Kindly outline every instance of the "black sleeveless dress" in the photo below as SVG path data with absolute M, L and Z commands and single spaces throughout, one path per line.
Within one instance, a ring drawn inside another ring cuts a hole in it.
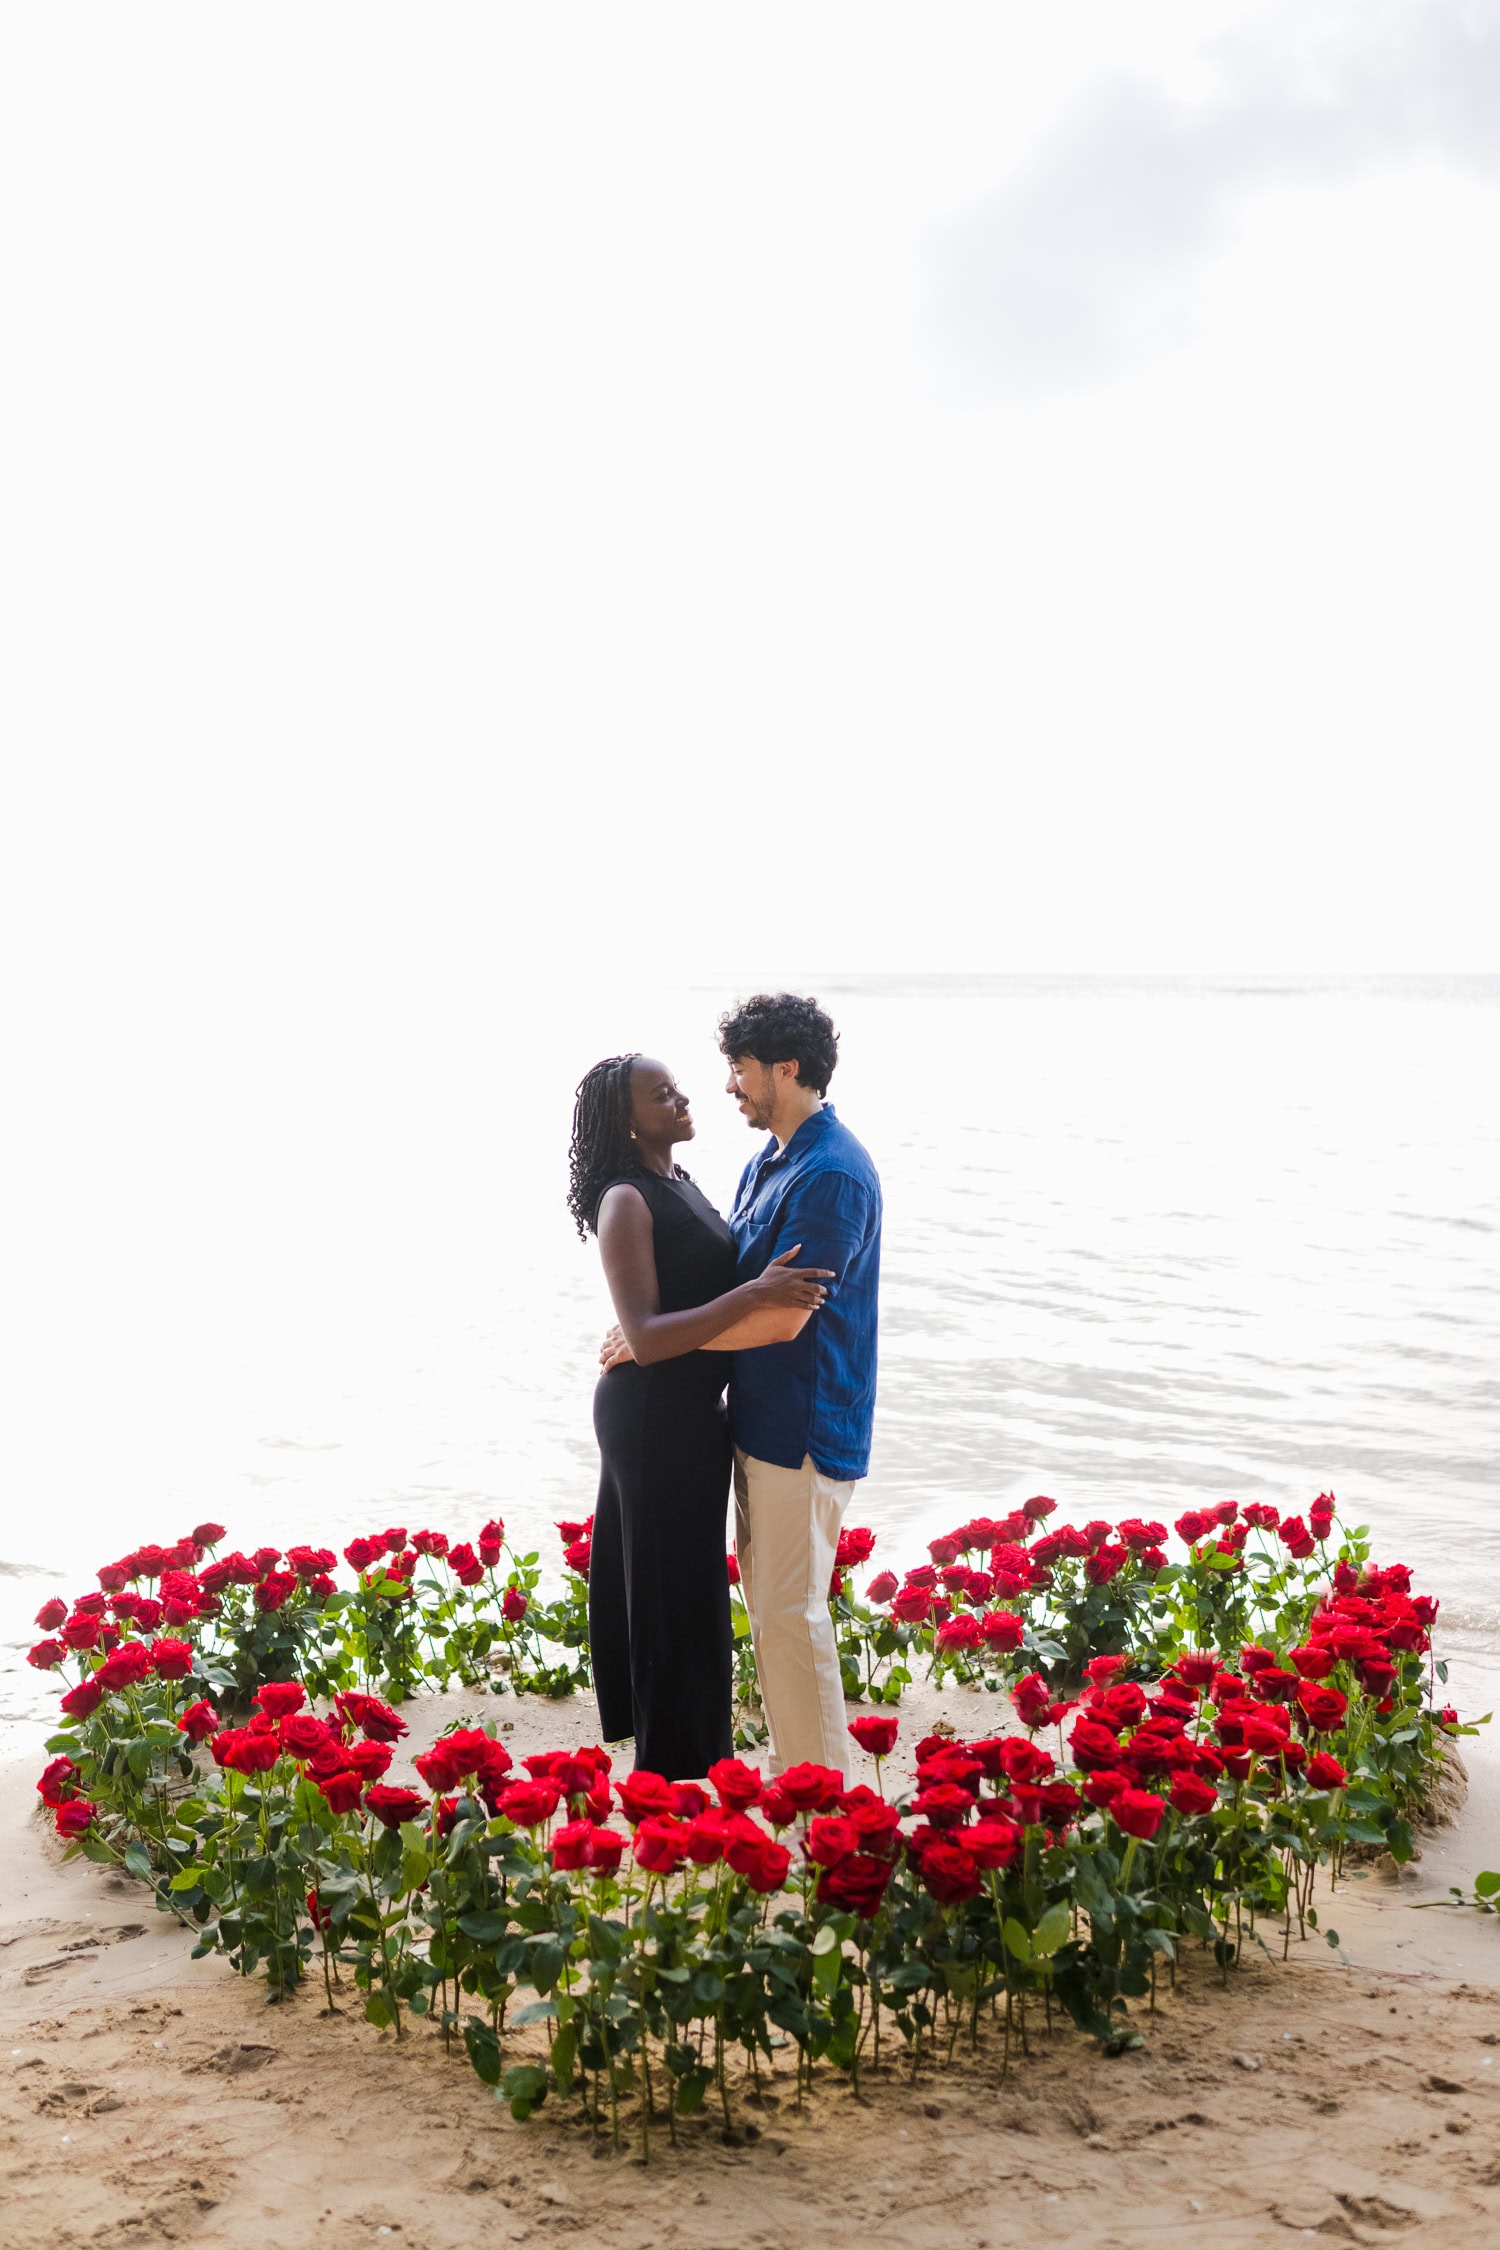
M 726 1552 L 726 1521 L 732 1457 L 724 1400 L 731 1354 L 696 1351 L 648 1366 L 628 1362 L 600 1376 L 593 1403 L 601 1466 L 590 1562 L 589 1607 L 592 1658 L 602 1734 L 607 1742 L 635 1737 L 635 1767 L 674 1779 L 701 1778 L 715 1760 L 732 1755 L 732 1643 Z M 725 1293 L 735 1284 L 736 1251 L 726 1222 L 690 1179 L 642 1173 L 628 1178 L 651 1208 L 660 1310 L 688 1310 Z

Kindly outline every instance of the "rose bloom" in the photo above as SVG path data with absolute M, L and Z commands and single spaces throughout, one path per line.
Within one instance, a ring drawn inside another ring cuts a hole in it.
M 1111 1817 L 1126 1834 L 1139 1839 L 1149 1840 L 1157 1833 L 1166 1809 L 1164 1800 L 1153 1793 L 1128 1786 L 1116 1793 L 1109 1806 Z
M 522 1622 L 527 1615 L 529 1604 L 527 1595 L 519 1588 L 512 1586 L 505 1589 L 501 1599 L 502 1615 L 506 1622 L 514 1624 Z
M 858 1851 L 879 1856 L 889 1856 L 893 1851 L 900 1831 L 900 1816 L 896 1808 L 862 1786 L 845 1794 L 839 1803 L 841 1811 L 854 1827 Z
M 319 1778 L 317 1786 L 334 1814 L 346 1814 L 358 1810 L 365 1785 L 358 1773 L 351 1771 L 339 1771 Z
M 564 1549 L 564 1562 L 569 1569 L 579 1576 L 587 1578 L 589 1574 L 591 1553 L 591 1541 L 585 1538 L 572 1543 Z
M 899 1720 L 884 1716 L 864 1715 L 848 1723 L 848 1732 L 862 1750 L 875 1757 L 885 1757 L 893 1750 L 899 1731 Z
M 762 1787 L 762 1775 L 739 1759 L 731 1757 L 717 1761 L 710 1766 L 707 1777 L 723 1805 L 732 1810 L 744 1810 L 758 1801 Z
M 928 1590 L 908 1584 L 900 1589 L 890 1604 L 891 1612 L 894 1618 L 901 1622 L 912 1623 L 922 1623 L 932 1610 L 932 1597 Z
M 1312 1728 L 1319 1732 L 1334 1731 L 1342 1725 L 1347 1714 L 1347 1699 L 1339 1690 L 1307 1680 L 1298 1690 L 1297 1703 Z
M 550 1854 L 554 1869 L 560 1872 L 576 1871 L 587 1867 L 590 1840 L 594 1832 L 592 1823 L 586 1819 L 567 1822 L 556 1831 L 551 1841 Z
M 713 1865 L 722 1859 L 728 1835 L 728 1823 L 739 1816 L 727 1814 L 719 1807 L 709 1807 L 689 1818 L 684 1840 L 686 1856 L 699 1866 Z
M 726 1859 L 756 1893 L 770 1896 L 782 1889 L 787 1879 L 792 1856 L 787 1847 L 767 1837 L 759 1837 L 752 1848 L 743 1849 L 736 1858 L 734 1846 L 726 1851 Z
M 836 1552 L 836 1565 L 843 1569 L 856 1567 L 869 1559 L 876 1543 L 876 1533 L 867 1527 L 842 1527 L 839 1533 Z
M 962 1825 L 974 1811 L 974 1799 L 970 1792 L 955 1784 L 939 1782 L 918 1790 L 914 1800 L 914 1811 L 935 1828 L 947 1830 Z
M 1082 1794 L 1095 1807 L 1107 1808 L 1121 1791 L 1131 1786 L 1130 1776 L 1119 1769 L 1100 1769 L 1089 1772 L 1082 1784 Z
M 617 1869 L 624 1850 L 625 1839 L 619 1832 L 608 1826 L 595 1825 L 592 1830 L 586 1862 L 591 1871 L 601 1876 L 612 1874 Z
M 367 1788 L 365 1796 L 366 1810 L 389 1829 L 395 1829 L 405 1822 L 425 1819 L 429 1810 L 428 1799 L 412 1789 L 377 1783 Z
M 224 1768 L 247 1775 L 269 1771 L 280 1758 L 280 1745 L 274 1732 L 266 1733 L 249 1726 L 242 1729 L 223 1729 L 211 1739 L 211 1749 L 215 1762 Z
M 196 1744 L 200 1744 L 221 1726 L 219 1715 L 210 1703 L 205 1700 L 199 1700 L 187 1708 L 178 1719 L 178 1729 L 184 1733 Z
M 412 1547 L 418 1554 L 441 1558 L 447 1554 L 449 1547 L 447 1535 L 438 1531 L 422 1529 L 412 1533 Z
M 459 1543 L 451 1547 L 446 1558 L 450 1569 L 461 1584 L 465 1586 L 479 1585 L 484 1576 L 484 1566 L 471 1543 Z
M 1303 1520 L 1297 1517 L 1284 1519 L 1279 1528 L 1279 1535 L 1294 1559 L 1307 1559 L 1313 1555 L 1317 1544 Z
M 37 1669 L 52 1669 L 61 1664 L 67 1653 L 64 1644 L 56 1638 L 48 1638 L 37 1643 L 28 1651 L 27 1662 Z
M 46 1805 L 55 1809 L 73 1795 L 79 1770 L 70 1757 L 64 1755 L 53 1759 L 44 1770 L 36 1785 L 37 1790 Z
M 1047 1723 L 1054 1708 L 1051 1692 L 1038 1674 L 1032 1673 L 1023 1678 L 1011 1691 L 1010 1699 L 1023 1726 L 1033 1731 Z
M 445 1747 L 441 1742 L 414 1758 L 413 1763 L 418 1775 L 432 1792 L 439 1793 L 452 1789 L 465 1769 L 445 1755 Z
M 698 1784 L 690 1782 L 677 1782 L 672 1784 L 673 1800 L 672 1811 L 678 1818 L 690 1821 L 709 1808 L 710 1801 L 707 1794 Z
M 60 1698 L 60 1708 L 71 1717 L 82 1718 L 90 1716 L 99 1706 L 103 1700 L 105 1691 L 94 1676 L 90 1676 Z
M 674 1786 L 660 1775 L 644 1769 L 637 1769 L 615 1786 L 627 1818 L 636 1825 L 651 1814 L 672 1814 L 675 1806 Z
M 192 1646 L 185 1641 L 171 1638 L 157 1638 L 151 1646 L 151 1658 L 156 1675 L 164 1680 L 177 1681 L 183 1679 L 191 1672 L 194 1653 Z
M 899 1582 L 894 1573 L 887 1570 L 876 1575 L 866 1588 L 866 1598 L 872 1605 L 883 1606 L 899 1591 Z
M 1290 1660 L 1297 1673 L 1305 1680 L 1324 1681 L 1335 1668 L 1337 1659 L 1332 1649 L 1326 1645 L 1309 1643 L 1292 1651 Z
M 963 1835 L 962 1842 L 982 1870 L 1005 1869 L 1015 1861 L 1024 1846 L 1024 1831 L 1015 1823 L 1002 1817 L 984 1813 Z
M 819 1901 L 840 1911 L 854 1913 L 860 1920 L 871 1920 L 878 1912 L 893 1871 L 891 1860 L 860 1854 L 853 1854 L 823 1868 L 818 1887 Z
M 1003 1609 L 995 1609 L 986 1612 L 980 1619 L 981 1635 L 986 1646 L 996 1651 L 1012 1652 L 1022 1645 L 1025 1632 L 1025 1622 L 1017 1613 Z
M 497 1800 L 501 1814 L 517 1827 L 539 1827 L 551 1818 L 561 1800 L 561 1791 L 556 1781 L 546 1779 L 513 1783 L 501 1791 Z
M 300 1683 L 288 1681 L 265 1684 L 257 1690 L 252 1700 L 257 1709 L 270 1719 L 279 1720 L 300 1711 L 306 1702 L 306 1691 Z
M 87 1799 L 73 1798 L 55 1807 L 54 1815 L 55 1828 L 58 1835 L 71 1839 L 76 1838 L 87 1832 L 94 1820 L 96 1808 Z
M 1116 1766 L 1120 1755 L 1120 1746 L 1111 1730 L 1083 1714 L 1075 1722 L 1069 1739 L 1073 1763 L 1083 1772 Z
M 1218 1792 L 1211 1782 L 1190 1771 L 1180 1771 L 1174 1775 L 1170 1788 L 1171 1802 L 1178 1811 L 1189 1816 L 1204 1815 L 1214 1810 L 1218 1802 Z
M 284 1719 L 280 1724 L 279 1737 L 283 1749 L 294 1758 L 307 1759 L 332 1746 L 329 1729 L 323 1721 L 308 1713 L 296 1713 Z
M 777 1778 L 777 1784 L 782 1794 L 798 1811 L 825 1810 L 836 1804 L 844 1788 L 843 1775 L 832 1768 L 810 1762 L 803 1762 L 786 1769 Z
M 407 1724 L 395 1711 L 375 1697 L 355 1691 L 346 1691 L 335 1697 L 335 1704 L 343 1719 L 363 1732 L 369 1739 L 379 1742 L 395 1742 L 408 1732 Z
M 1329 1753 L 1320 1751 L 1314 1754 L 1309 1760 L 1306 1771 L 1306 1779 L 1310 1787 L 1319 1790 L 1333 1790 L 1345 1787 L 1348 1779 L 1347 1772 L 1340 1762 Z
M 972 1852 L 956 1841 L 941 1838 L 925 1845 L 920 1856 L 919 1871 L 924 1886 L 935 1900 L 942 1905 L 956 1904 L 976 1895 L 982 1887 L 980 1868 Z
M 112 1651 L 94 1674 L 95 1682 L 105 1690 L 112 1692 L 141 1684 L 151 1673 L 151 1654 L 145 1644 L 138 1641 L 126 1641 Z
M 808 1825 L 804 1846 L 807 1857 L 821 1866 L 831 1866 L 858 1851 L 860 1839 L 858 1831 L 853 1821 L 843 1814 L 825 1814 L 813 1818 Z
M 64 1645 L 70 1650 L 81 1651 L 89 1649 L 97 1644 L 105 1623 L 99 1614 L 89 1611 L 75 1613 L 65 1622 L 61 1637 Z
M 340 1755 L 344 1766 L 359 1775 L 364 1782 L 381 1781 L 388 1770 L 393 1758 L 393 1751 L 389 1745 L 373 1741 L 363 1741 L 340 1747 Z
M 678 1868 L 687 1854 L 687 1832 L 685 1826 L 670 1815 L 653 1814 L 641 1821 L 635 1831 L 632 1841 L 633 1854 L 637 1862 L 650 1873 L 670 1874 Z

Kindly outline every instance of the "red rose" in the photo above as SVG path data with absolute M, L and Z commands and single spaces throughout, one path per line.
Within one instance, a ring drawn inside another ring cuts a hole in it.
M 1310 1527 L 1320 1542 L 1326 1541 L 1329 1532 L 1332 1528 L 1336 1513 L 1336 1501 L 1331 1493 L 1318 1495 L 1308 1510 L 1308 1519 Z
M 1001 1608 L 985 1612 L 980 1622 L 983 1640 L 989 1648 L 1002 1652 L 1012 1652 L 1022 1645 L 1025 1632 L 1025 1621 L 1016 1613 Z
M 471 1544 L 462 1543 L 451 1546 L 446 1559 L 450 1569 L 461 1585 L 472 1586 L 481 1582 L 484 1576 L 484 1566 Z
M 791 1862 L 791 1853 L 786 1847 L 767 1837 L 760 1837 L 752 1850 L 742 1851 L 736 1859 L 734 1845 L 726 1850 L 726 1859 L 757 1894 L 772 1895 L 785 1885 Z
M 591 1536 L 595 1519 L 592 1514 L 584 1521 L 559 1521 L 554 1525 L 564 1546 Z
M 1309 1725 L 1317 1732 L 1333 1732 L 1343 1725 L 1347 1712 L 1347 1698 L 1338 1690 L 1308 1679 L 1297 1690 L 1297 1702 Z
M 935 1566 L 939 1567 L 951 1564 L 957 1560 L 960 1550 L 957 1540 L 951 1537 L 944 1536 L 929 1542 L 929 1553 Z
M 69 1614 L 67 1605 L 56 1597 L 44 1603 L 36 1615 L 35 1622 L 44 1632 L 51 1633 L 64 1624 Z
M 835 1769 L 810 1762 L 802 1762 L 783 1771 L 777 1778 L 778 1785 L 785 1798 L 799 1811 L 826 1810 L 836 1804 L 844 1788 L 844 1776 Z
M 275 1733 L 263 1733 L 252 1727 L 222 1730 L 212 1738 L 211 1747 L 215 1760 L 220 1766 L 245 1775 L 268 1772 L 280 1758 L 280 1745 Z
M 331 1746 L 331 1735 L 325 1723 L 309 1713 L 292 1714 L 280 1723 L 279 1738 L 283 1750 L 295 1758 L 304 1760 Z
M 343 1766 L 357 1773 L 365 1783 L 382 1780 L 392 1762 L 393 1752 L 387 1744 L 373 1741 L 365 1741 L 339 1747 Z
M 497 1800 L 501 1814 L 518 1827 L 539 1828 L 550 1819 L 561 1801 L 562 1790 L 554 1780 L 544 1779 L 525 1782 L 514 1782 L 501 1791 Z
M 863 1715 L 848 1723 L 848 1732 L 862 1750 L 879 1759 L 888 1756 L 894 1747 L 899 1731 L 899 1720 L 886 1716 Z
M 836 1552 L 836 1566 L 843 1569 L 857 1567 L 868 1560 L 876 1543 L 876 1534 L 872 1529 L 861 1527 L 842 1527 L 839 1533 Z
M 1212 1650 L 1194 1650 L 1181 1653 L 1172 1668 L 1175 1675 L 1192 1688 L 1206 1687 L 1211 1683 L 1219 1668 L 1219 1659 Z
M 1341 1763 L 1329 1753 L 1319 1751 L 1309 1759 L 1306 1771 L 1307 1782 L 1312 1788 L 1325 1791 L 1343 1788 L 1347 1783 L 1348 1775 Z
M 1131 1786 L 1130 1777 L 1119 1769 L 1099 1769 L 1088 1773 L 1082 1785 L 1082 1793 L 1089 1803 L 1105 1809 L 1121 1791 Z
M 728 1832 L 728 1822 L 736 1816 L 726 1814 L 721 1808 L 711 1807 L 702 1810 L 688 1820 L 684 1841 L 686 1856 L 699 1866 L 715 1865 L 723 1856 Z
M 871 1920 L 878 1912 L 893 1871 L 891 1860 L 855 1853 L 823 1868 L 818 1887 L 818 1898 L 821 1903 L 842 1912 L 851 1912 L 862 1920 Z
M 1173 1777 L 1170 1788 L 1171 1802 L 1178 1811 L 1189 1816 L 1203 1815 L 1214 1810 L 1218 1802 L 1218 1792 L 1211 1783 L 1191 1771 L 1179 1771 Z
M 666 1814 L 652 1814 L 642 1820 L 636 1828 L 632 1841 L 633 1854 L 637 1862 L 650 1873 L 670 1874 L 678 1868 L 687 1854 L 687 1829 L 685 1824 Z
M 866 1601 L 878 1606 L 888 1603 L 899 1590 L 899 1582 L 894 1573 L 887 1570 L 876 1575 L 866 1588 Z
M 440 1558 L 447 1554 L 449 1547 L 447 1535 L 439 1531 L 422 1529 L 412 1533 L 412 1545 L 417 1554 Z
M 196 1744 L 200 1744 L 220 1727 L 220 1716 L 207 1700 L 199 1700 L 187 1708 L 178 1719 L 178 1729 L 184 1733 Z
M 394 1830 L 405 1822 L 425 1820 L 429 1810 L 428 1800 L 415 1790 L 377 1783 L 367 1788 L 365 1794 L 365 1809 L 386 1827 Z
M 963 1612 L 940 1625 L 936 1637 L 937 1647 L 944 1650 L 958 1650 L 971 1649 L 979 1645 L 983 1638 L 979 1620 L 972 1613 Z
M 860 1840 L 858 1831 L 853 1821 L 843 1814 L 825 1814 L 813 1818 L 808 1825 L 804 1846 L 806 1857 L 821 1866 L 832 1866 L 858 1850 Z
M 268 1683 L 258 1689 L 252 1699 L 255 1706 L 269 1719 L 279 1720 L 300 1711 L 306 1702 L 306 1691 L 300 1683 L 288 1681 Z
M 178 1681 L 188 1676 L 192 1668 L 194 1652 L 190 1644 L 179 1639 L 159 1638 L 151 1646 L 151 1659 L 157 1676 L 165 1680 Z
M 788 1795 L 779 1779 L 765 1783 L 759 1802 L 759 1809 L 774 1828 L 781 1829 L 791 1825 L 796 1818 L 799 1808 Z
M 81 1836 L 92 1826 L 96 1809 L 88 1800 L 75 1797 L 57 1806 L 54 1812 L 55 1830 L 60 1836 L 71 1839 Z
M 604 1825 L 594 1825 L 588 1847 L 587 1864 L 592 1871 L 602 1876 L 613 1873 L 617 1868 L 624 1849 L 625 1839 L 618 1831 Z
M 453 1789 L 461 1776 L 459 1767 L 445 1755 L 445 1746 L 441 1743 L 414 1757 L 413 1763 L 416 1771 L 429 1790 L 437 1794 Z
M 844 1794 L 840 1802 L 840 1810 L 854 1826 L 859 1851 L 877 1856 L 890 1856 L 899 1834 L 900 1816 L 896 1809 L 862 1784 Z
M 346 1691 L 335 1697 L 335 1704 L 346 1723 L 359 1728 L 370 1739 L 379 1742 L 394 1742 L 408 1732 L 407 1724 L 388 1706 L 375 1697 L 355 1691 Z
M 1074 1723 L 1070 1738 L 1070 1747 L 1074 1764 L 1083 1772 L 1113 1767 L 1119 1760 L 1120 1747 L 1113 1733 L 1106 1727 L 1086 1715 L 1082 1715 Z
M 109 1693 L 140 1685 L 151 1673 L 151 1655 L 145 1644 L 138 1641 L 126 1641 L 112 1651 L 93 1675 L 95 1683 Z
M 925 1845 L 920 1854 L 919 1872 L 925 1888 L 942 1905 L 956 1904 L 976 1895 L 982 1887 L 979 1864 L 971 1851 L 959 1842 L 939 1838 Z
M 61 1639 L 67 1648 L 77 1651 L 86 1650 L 96 1645 L 103 1629 L 103 1619 L 95 1613 L 79 1612 L 69 1617 L 63 1629 Z
M 1032 1741 L 1016 1737 L 1008 1737 L 1001 1740 L 999 1763 L 1004 1774 L 1013 1782 L 1030 1783 L 1042 1780 L 1055 1770 L 1055 1759 Z
M 488 1568 L 493 1568 L 500 1562 L 504 1541 L 505 1526 L 502 1519 L 495 1518 L 480 1527 L 476 1542 L 481 1562 Z
M 965 1831 L 962 1840 L 964 1846 L 973 1856 L 978 1866 L 986 1870 L 1006 1868 L 1014 1862 L 1024 1848 L 1024 1831 L 1015 1823 L 1001 1816 L 983 1813 L 974 1825 Z
M 525 1619 L 529 1607 L 528 1596 L 519 1588 L 512 1586 L 506 1588 L 501 1598 L 501 1608 L 503 1617 L 508 1623 L 517 1624 Z
M 1257 1714 L 1246 1717 L 1241 1723 L 1243 1747 L 1252 1754 L 1266 1756 L 1278 1756 L 1289 1737 L 1266 1717 Z
M 559 1872 L 577 1871 L 587 1867 L 590 1841 L 594 1832 L 593 1823 L 586 1819 L 567 1822 L 555 1832 L 550 1845 L 550 1855 L 554 1869 Z
M 1283 1520 L 1279 1527 L 1279 1535 L 1294 1559 L 1306 1559 L 1314 1554 L 1317 1544 L 1304 1521 L 1298 1517 L 1291 1517 Z
M 55 1638 L 48 1638 L 37 1643 L 28 1651 L 27 1662 L 35 1668 L 51 1670 L 62 1663 L 67 1653 L 64 1643 Z
M 925 1589 L 908 1584 L 902 1587 L 890 1604 L 892 1616 L 899 1621 L 909 1623 L 921 1623 L 929 1616 L 933 1606 L 933 1596 Z
M 36 1785 L 44 1803 L 54 1809 L 67 1801 L 73 1794 L 79 1770 L 70 1757 L 60 1756 L 53 1759 L 44 1770 Z
M 1163 1799 L 1153 1793 L 1127 1786 L 1114 1794 L 1109 1807 L 1110 1815 L 1125 1833 L 1136 1838 L 1148 1840 L 1157 1833 L 1166 1808 Z
M 564 1562 L 569 1569 L 579 1576 L 587 1578 L 589 1574 L 591 1553 L 591 1540 L 581 1539 L 569 1544 L 564 1551 Z
M 1108 1584 L 1129 1559 L 1129 1550 L 1122 1544 L 1101 1545 L 1085 1562 L 1085 1577 L 1091 1583 L 1097 1585 Z
M 344 1770 L 318 1778 L 318 1787 L 334 1814 L 346 1814 L 358 1810 L 365 1783 L 357 1772 Z
M 651 1815 L 668 1815 L 673 1813 L 675 1802 L 673 1786 L 661 1776 L 642 1769 L 637 1769 L 615 1786 L 627 1818 L 635 1825 Z
M 723 1805 L 733 1811 L 744 1811 L 757 1802 L 762 1790 L 762 1775 L 738 1759 L 733 1757 L 717 1761 L 709 1768 L 707 1777 Z

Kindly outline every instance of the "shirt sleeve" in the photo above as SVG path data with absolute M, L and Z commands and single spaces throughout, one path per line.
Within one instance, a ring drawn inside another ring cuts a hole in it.
M 776 1253 L 780 1255 L 794 1244 L 801 1244 L 795 1266 L 829 1268 L 837 1278 L 826 1285 L 830 1298 L 836 1295 L 838 1283 L 869 1236 L 871 1217 L 871 1198 L 867 1188 L 847 1172 L 821 1171 L 799 1179 L 790 1189 L 778 1215 Z

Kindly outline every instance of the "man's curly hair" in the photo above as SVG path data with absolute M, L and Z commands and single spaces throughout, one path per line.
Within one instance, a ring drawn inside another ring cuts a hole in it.
M 798 1084 L 825 1094 L 837 1061 L 838 1037 L 831 1019 L 813 998 L 784 994 L 757 994 L 724 1013 L 719 1022 L 719 1049 L 726 1057 L 749 1056 L 765 1064 L 796 1060 Z

